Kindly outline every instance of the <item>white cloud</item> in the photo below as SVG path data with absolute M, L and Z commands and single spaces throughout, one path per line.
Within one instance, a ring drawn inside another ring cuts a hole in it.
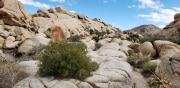
M 168 24 L 169 22 L 173 21 L 173 18 L 176 13 L 180 12 L 180 8 L 178 7 L 174 7 L 169 9 L 168 7 L 168 9 L 163 7 L 165 5 L 163 4 L 158 0 L 138 0 L 139 3 L 140 1 L 140 5 L 137 6 L 137 8 L 144 9 L 144 8 L 153 9 L 151 10 L 150 11 L 154 10 L 153 11 L 153 12 L 148 13 L 150 14 L 139 14 L 138 17 L 141 17 L 148 21 L 158 23 L 160 23 L 164 25 L 164 24 Z
M 159 28 L 163 29 L 166 25 L 158 25 Z
M 72 13 L 78 13 L 75 11 L 68 11 Z
M 67 1 L 65 0 L 51 0 L 49 1 L 56 2 L 63 3 Z
M 18 0 L 24 4 L 29 5 L 40 8 L 44 8 L 47 9 L 51 7 L 50 5 L 43 3 L 32 0 Z
M 135 5 L 129 5 L 126 7 L 131 8 L 135 8 L 137 6 Z
M 110 3 L 108 2 L 113 2 L 114 3 L 118 1 L 116 0 L 98 0 L 104 3 L 105 4 Z
M 158 9 L 156 10 L 160 9 L 162 9 L 160 8 L 164 5 L 158 1 L 150 0 L 139 0 L 137 1 L 141 3 L 139 6 L 138 4 L 138 8 L 147 8 Z
M 174 14 L 178 13 L 177 12 L 173 10 L 169 9 L 163 9 L 160 11 L 156 12 L 152 12 L 149 14 L 139 14 L 138 17 L 140 17 L 144 18 L 148 21 L 159 23 L 166 23 L 166 24 L 170 22 L 171 21 L 173 21 Z
M 60 3 L 64 3 L 70 6 L 74 5 L 72 4 L 77 4 L 76 0 L 50 0 L 48 1 Z
M 173 9 L 180 12 L 180 7 L 173 7 Z

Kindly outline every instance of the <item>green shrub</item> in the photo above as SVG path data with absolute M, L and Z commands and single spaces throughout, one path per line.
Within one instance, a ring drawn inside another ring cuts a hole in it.
M 100 40 L 100 37 L 95 35 L 96 36 L 94 36 L 91 38 L 97 42 Z
M 68 40 L 71 42 L 80 42 L 80 41 L 83 36 L 79 35 L 73 35 L 75 36 L 71 36 Z
M 74 43 L 69 43 L 66 41 L 62 41 L 60 42 L 51 42 L 45 49 L 44 53 L 38 56 L 38 60 L 39 59 L 41 63 L 40 65 L 39 72 L 41 76 L 56 76 L 64 78 L 73 78 L 77 79 L 82 80 L 91 75 L 90 74 L 90 73 L 98 68 L 98 67 L 97 63 L 91 61 L 89 57 L 86 56 L 87 52 L 86 50 L 86 46 L 82 43 L 78 42 Z
M 138 34 L 130 34 L 128 38 L 127 39 L 127 40 L 135 42 L 139 42 L 140 38 Z
M 142 43 L 146 42 L 147 41 L 154 42 L 156 40 L 164 40 L 173 42 L 177 44 L 180 44 L 180 38 L 178 37 L 167 37 L 169 38 L 158 36 L 144 36 L 144 38 L 141 38 L 139 42 Z
M 151 60 L 151 58 L 147 56 L 140 56 L 136 53 L 132 55 L 127 58 L 127 62 L 131 64 L 133 66 L 138 68 L 142 68 L 144 63 L 145 63 Z
M 147 76 L 152 74 L 152 72 L 155 73 L 155 70 L 157 66 L 156 64 L 151 64 L 147 62 L 143 64 L 142 68 L 142 72 L 144 75 L 148 75 Z
M 97 31 L 93 34 L 95 35 L 91 38 L 93 39 L 97 42 L 102 39 L 106 37 L 103 35 L 106 35 L 106 32 L 101 32 Z
M 99 48 L 103 46 L 99 43 L 95 43 L 95 50 L 99 49 Z

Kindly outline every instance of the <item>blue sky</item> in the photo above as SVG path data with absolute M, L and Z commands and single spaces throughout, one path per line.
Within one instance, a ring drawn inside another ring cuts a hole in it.
M 122 30 L 130 29 L 134 27 L 146 24 L 153 24 L 157 26 L 162 28 L 163 27 L 173 20 L 173 18 L 174 14 L 180 12 L 180 1 L 178 0 L 18 0 L 25 4 L 26 10 L 30 13 L 37 13 L 35 12 L 39 9 L 43 9 L 52 8 L 59 6 L 63 6 L 69 11 L 74 11 L 81 14 L 85 15 L 91 18 L 99 18 L 104 21 L 108 24 L 110 24 L 116 27 L 118 27 Z

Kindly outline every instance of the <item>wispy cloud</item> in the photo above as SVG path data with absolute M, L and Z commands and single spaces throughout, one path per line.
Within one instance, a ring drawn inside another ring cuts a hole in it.
M 152 12 L 149 14 L 139 14 L 138 17 L 140 17 L 144 18 L 148 21 L 159 23 L 167 24 L 168 23 L 173 20 L 174 14 L 178 13 L 177 12 L 171 9 L 163 9 L 161 10 L 156 12 Z
M 179 12 L 180 12 L 180 7 L 173 7 L 173 9 Z
M 72 4 L 77 4 L 76 0 L 48 0 L 51 2 L 57 2 L 63 4 L 61 3 L 65 4 L 64 3 L 70 6 L 74 5 Z
M 146 20 L 151 22 L 160 23 L 160 27 L 162 27 L 172 21 L 173 21 L 173 18 L 176 13 L 180 12 L 180 8 L 178 7 L 168 8 L 164 8 L 164 4 L 162 3 L 158 0 L 139 0 L 137 1 L 141 4 L 137 5 L 128 6 L 128 8 L 135 7 L 141 9 L 152 9 L 149 11 L 152 11 L 148 14 L 143 14 L 145 13 L 138 14 L 138 17 L 144 18 Z
M 137 6 L 135 5 L 129 5 L 126 7 L 131 8 L 135 8 Z
M 65 0 L 51 0 L 49 1 L 56 2 L 63 3 L 67 1 Z
M 44 8 L 47 9 L 51 7 L 50 5 L 43 3 L 32 0 L 18 0 L 24 4 L 29 5 L 40 8 Z
M 156 0 L 157 1 L 151 0 L 139 0 L 137 1 L 141 4 L 137 6 L 139 7 L 137 8 L 150 8 L 158 10 L 162 8 L 164 6 L 161 2 Z
M 105 4 L 112 2 L 117 2 L 117 0 L 98 0 Z

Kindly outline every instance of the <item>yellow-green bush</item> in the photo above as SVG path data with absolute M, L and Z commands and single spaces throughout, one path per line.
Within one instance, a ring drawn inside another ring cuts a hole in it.
M 87 52 L 86 50 L 86 46 L 82 43 L 78 42 L 74 43 L 69 43 L 66 41 L 63 41 L 59 42 L 51 42 L 45 49 L 44 53 L 43 53 L 37 57 L 40 61 L 41 62 L 39 72 L 41 76 L 57 76 L 63 78 L 73 78 L 77 79 L 82 80 L 91 75 L 90 74 L 90 73 L 98 68 L 98 67 L 97 63 L 91 61 L 89 57 L 86 56 Z
M 156 64 L 151 64 L 147 62 L 143 64 L 142 68 L 142 72 L 144 75 L 148 75 L 146 76 L 153 74 L 151 73 L 155 73 L 155 70 L 157 66 Z
M 143 64 L 151 60 L 151 58 L 147 56 L 140 56 L 136 53 L 132 55 L 127 58 L 127 62 L 131 64 L 131 65 L 135 67 L 142 68 Z

